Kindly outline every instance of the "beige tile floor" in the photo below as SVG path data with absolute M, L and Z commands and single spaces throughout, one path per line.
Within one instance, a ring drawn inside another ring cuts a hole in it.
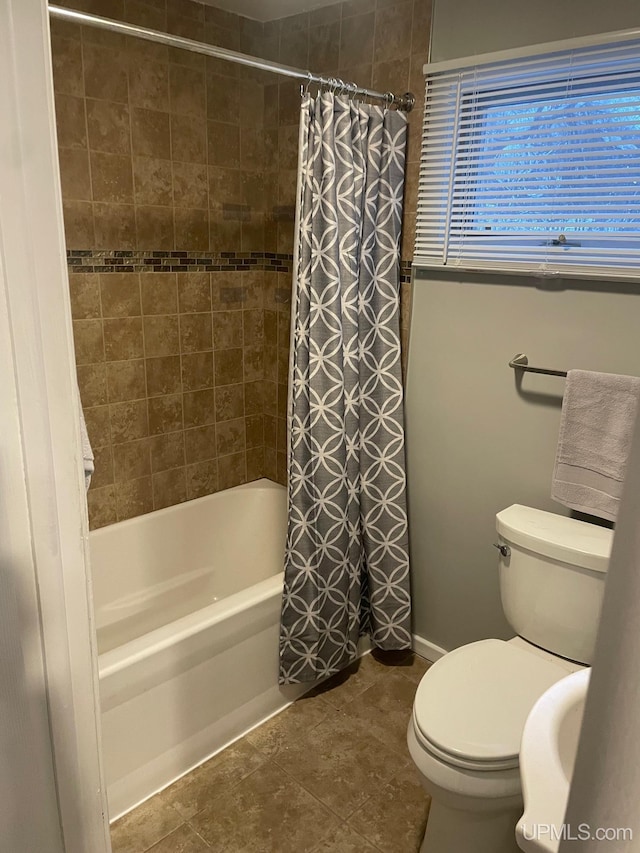
M 421 787 L 406 746 L 406 730 L 417 685 L 429 663 L 414 655 L 368 655 L 348 672 L 340 674 L 139 807 L 112 825 L 113 853 L 337 853 L 415 853 L 419 848 L 429 809 L 429 798 Z

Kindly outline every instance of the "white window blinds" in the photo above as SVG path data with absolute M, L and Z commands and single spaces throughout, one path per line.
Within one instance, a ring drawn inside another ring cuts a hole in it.
M 506 58 L 501 54 L 477 58 L 474 66 L 451 68 L 451 62 L 426 66 L 426 100 L 414 263 L 418 265 L 605 278 L 640 278 L 640 35 L 619 33 L 612 42 L 576 46 L 575 41 L 548 46 L 544 54 Z

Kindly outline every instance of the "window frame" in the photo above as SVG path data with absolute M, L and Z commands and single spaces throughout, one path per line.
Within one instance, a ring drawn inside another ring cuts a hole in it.
M 637 30 L 597 38 L 576 39 L 464 60 L 426 65 L 427 84 L 419 190 L 414 266 L 488 270 L 580 277 L 640 279 L 640 210 L 635 233 L 607 232 L 579 228 L 579 223 L 570 222 L 565 230 L 552 225 L 548 231 L 527 228 L 522 232 L 506 229 L 488 234 L 473 227 L 472 223 L 481 221 L 473 193 L 482 192 L 483 181 L 470 165 L 478 142 L 468 144 L 476 134 L 469 130 L 470 115 L 478 128 L 482 128 L 482 114 L 504 102 L 524 109 L 530 103 L 560 101 L 564 94 L 561 87 L 566 85 L 571 99 L 581 88 L 586 98 L 624 97 L 625 92 L 636 94 L 640 112 L 640 36 Z M 571 67 L 568 56 L 583 49 L 597 53 L 598 48 L 619 44 L 626 49 L 628 62 L 630 42 L 639 45 L 635 67 L 630 74 L 638 79 L 630 85 L 628 79 L 617 89 L 614 83 L 621 78 L 615 68 L 585 62 L 585 69 L 569 76 L 565 69 Z M 440 202 L 440 220 L 437 195 L 445 190 L 444 180 L 438 183 L 437 176 L 445 174 L 446 168 L 437 165 L 430 173 L 430 109 L 436 116 L 436 134 L 451 136 L 450 164 L 448 168 L 448 196 Z M 458 92 L 436 91 L 436 109 L 432 107 L 430 85 L 439 72 L 448 72 L 448 79 Z M 539 80 L 518 79 L 518 61 L 522 57 L 524 65 L 537 62 L 542 72 Z M 491 262 L 474 256 L 473 245 L 477 254 L 484 245 L 492 245 L 497 256 L 502 244 L 505 257 Z M 484 66 L 494 65 L 499 69 L 502 62 L 507 73 L 496 72 L 493 79 L 478 83 Z M 460 133 L 466 131 L 464 163 L 460 163 Z M 545 58 L 560 66 L 556 71 L 544 69 Z M 420 250 L 422 233 L 428 234 L 422 245 L 430 243 L 428 253 Z M 616 256 L 615 266 L 598 261 L 607 257 Z M 609 91 L 601 88 L 609 76 L 613 85 Z M 442 256 L 438 258 L 438 235 L 442 243 Z M 603 199 L 612 189 L 601 186 Z M 638 195 L 640 199 L 640 167 L 637 176 Z M 561 204 L 575 204 L 575 195 Z M 526 90 L 538 86 L 528 99 Z M 473 101 L 488 101 L 474 108 Z M 522 259 L 518 257 L 517 243 L 521 246 Z M 463 209 L 453 216 L 453 206 Z M 574 187 L 568 187 L 568 195 L 576 192 Z M 538 212 L 530 217 L 544 219 Z M 632 178 L 624 187 L 634 186 Z M 516 204 L 513 215 L 519 216 Z M 552 163 L 547 174 L 552 174 Z

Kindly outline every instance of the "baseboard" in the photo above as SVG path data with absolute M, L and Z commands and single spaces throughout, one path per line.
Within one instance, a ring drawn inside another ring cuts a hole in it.
M 447 650 L 423 638 L 416 634 L 412 634 L 412 646 L 414 651 L 419 655 L 432 663 L 436 661 L 447 653 Z

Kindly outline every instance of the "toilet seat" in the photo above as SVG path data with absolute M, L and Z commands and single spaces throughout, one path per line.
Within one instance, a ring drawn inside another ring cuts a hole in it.
M 460 757 L 440 748 L 424 735 L 417 723 L 414 711 L 413 720 L 416 739 L 422 748 L 436 758 L 452 766 L 477 772 L 493 772 L 512 769 L 519 766 L 518 756 L 507 757 L 493 761 L 483 761 Z
M 554 683 L 566 675 L 566 670 L 555 663 L 532 654 L 504 641 L 492 639 L 466 645 L 444 656 L 431 667 L 420 682 L 414 702 L 413 725 L 416 739 L 422 748 L 436 758 L 454 767 L 477 772 L 508 771 L 518 767 L 520 743 L 525 721 L 535 701 Z

